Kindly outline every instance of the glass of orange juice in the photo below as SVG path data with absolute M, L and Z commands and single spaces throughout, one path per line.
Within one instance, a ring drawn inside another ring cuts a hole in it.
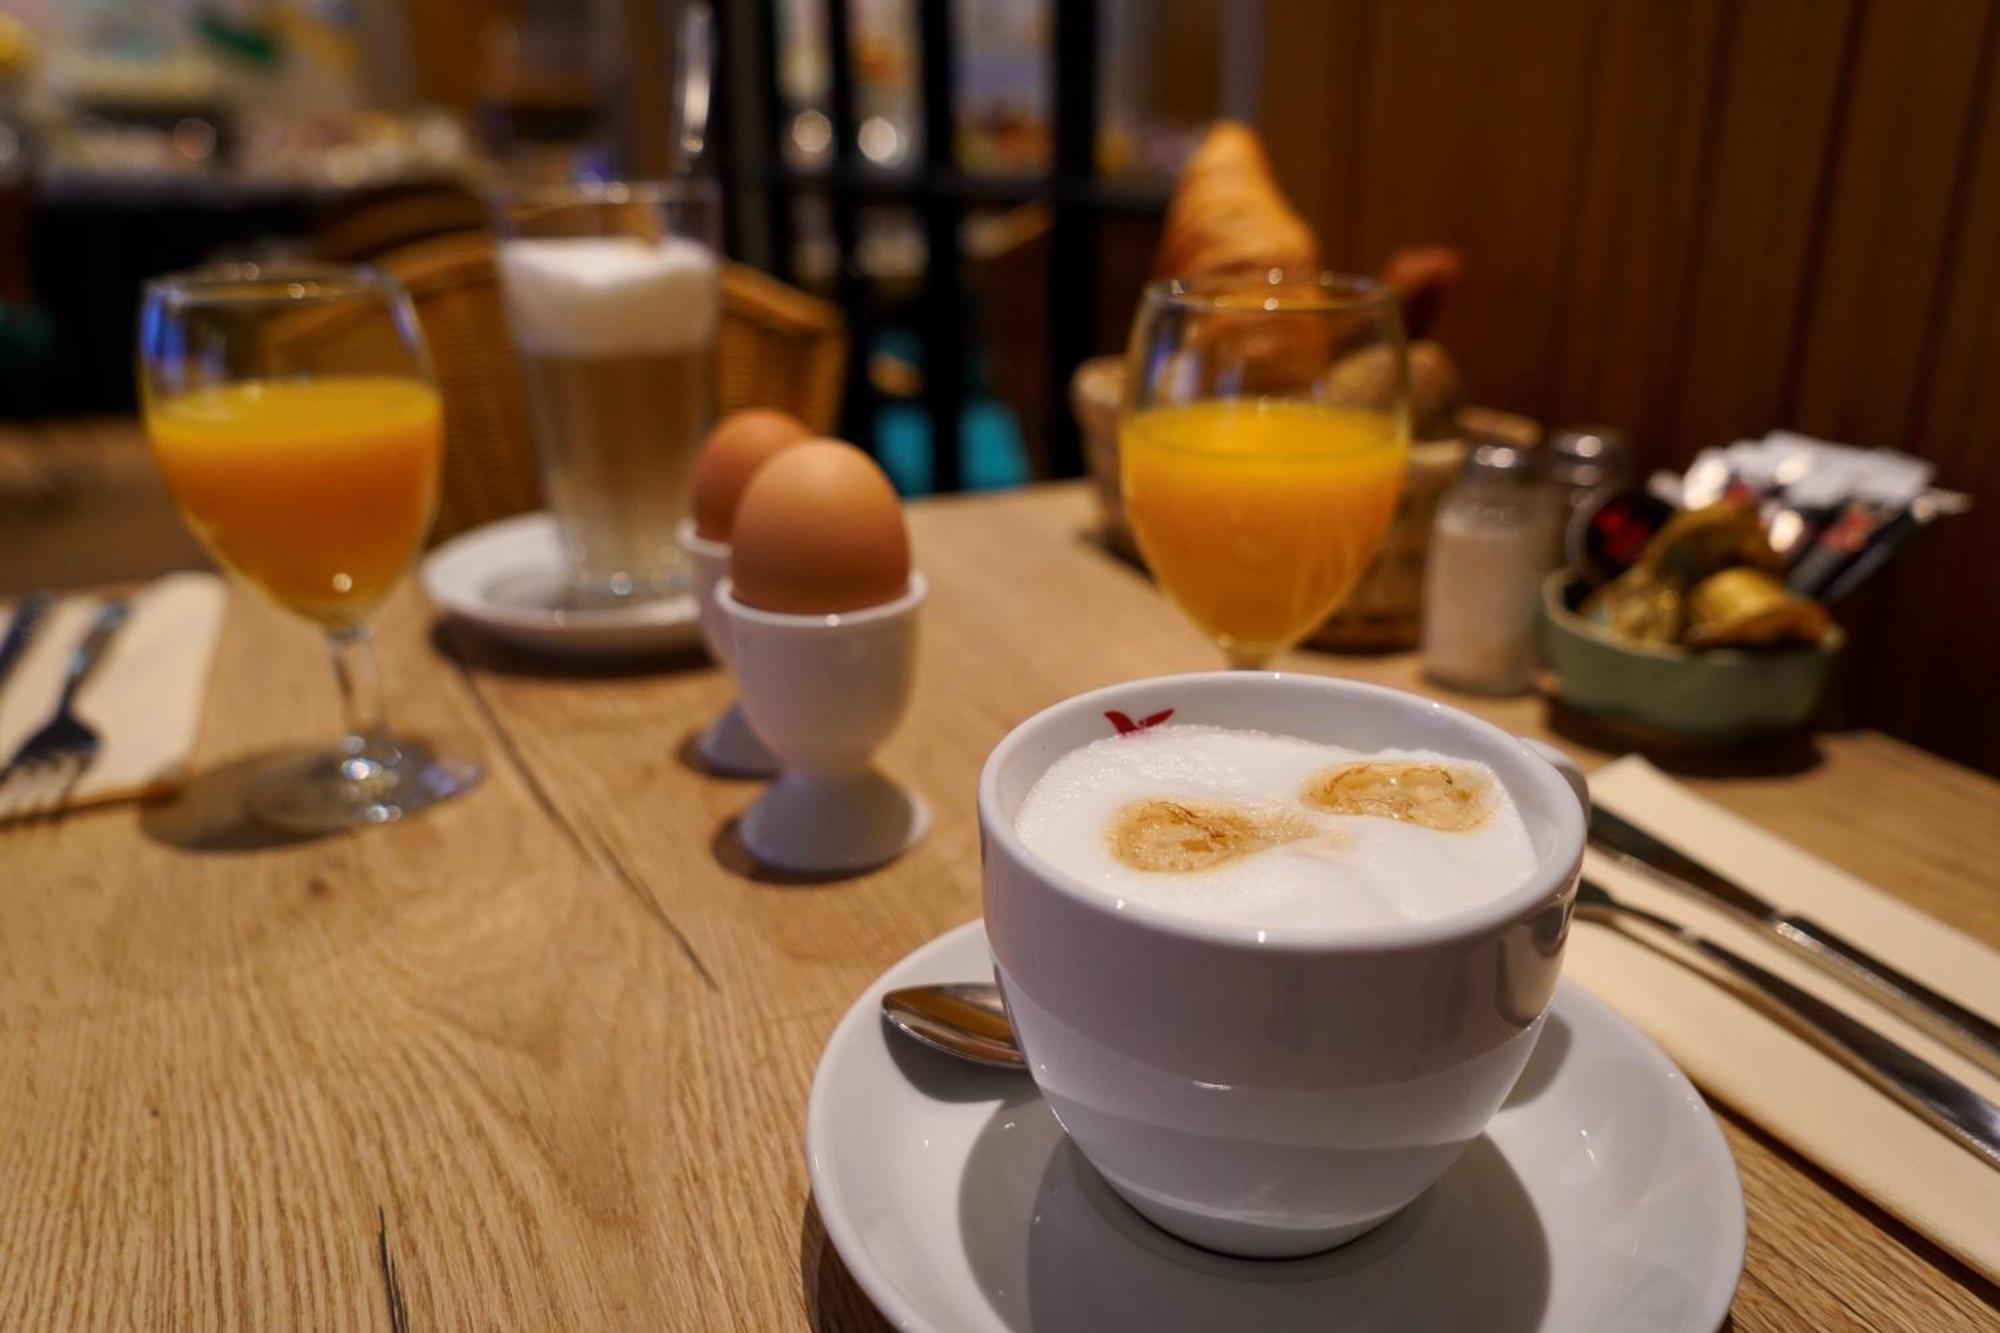
M 1408 448 L 1409 408 L 1404 336 L 1396 296 L 1372 281 L 1326 274 L 1294 275 L 1275 270 L 1247 276 L 1158 281 L 1146 288 L 1129 343 L 1119 434 L 1121 487 L 1127 518 L 1146 565 L 1173 601 L 1239 666 L 1260 666 L 1303 639 L 1345 600 L 1380 544 L 1400 492 Z
M 313 832 L 392 821 L 470 788 L 481 776 L 477 765 L 440 757 L 392 731 L 385 722 L 366 620 L 410 570 L 434 515 L 442 454 L 442 408 L 409 297 L 392 279 L 371 269 L 309 264 L 230 264 L 162 278 L 148 285 L 141 320 L 139 356 L 145 425 L 158 463 L 187 524 L 222 565 L 281 605 L 320 626 L 326 634 L 345 715 L 345 734 L 334 748 L 264 774 L 247 793 L 252 813 L 281 828 Z

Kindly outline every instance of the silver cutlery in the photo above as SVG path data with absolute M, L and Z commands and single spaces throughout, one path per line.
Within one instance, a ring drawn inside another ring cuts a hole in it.
M 1811 1031 L 1821 1044 L 1853 1070 L 1995 1168 L 2000 1170 L 2000 1106 L 1871 1028 L 1748 959 L 1669 918 L 1619 900 L 1599 886 L 1585 879 L 1578 890 L 1576 913 L 1600 921 L 1623 917 L 1654 927 L 1725 968 Z
M 0 821 L 46 813 L 61 807 L 102 746 L 97 733 L 74 713 L 76 695 L 102 659 L 109 644 L 129 616 L 129 605 L 121 599 L 106 603 L 95 616 L 83 639 L 73 651 L 58 704 L 49 721 L 26 741 L 0 773 Z
M 1025 1061 L 1017 1045 L 997 987 L 987 982 L 908 987 L 888 992 L 882 999 L 883 1016 L 894 1026 L 921 1044 L 978 1064 L 1016 1071 L 1025 1070 Z
M 36 637 L 54 600 L 53 595 L 44 589 L 26 594 L 15 607 L 4 636 L 0 638 L 0 688 L 4 688 L 9 677 Z
M 1600 806 L 1590 813 L 1590 844 L 1662 884 L 1720 907 L 1769 934 L 1824 971 L 1859 989 L 1993 1074 L 2000 1077 L 2000 1026 L 1929 988 L 1808 917 L 1791 914 Z

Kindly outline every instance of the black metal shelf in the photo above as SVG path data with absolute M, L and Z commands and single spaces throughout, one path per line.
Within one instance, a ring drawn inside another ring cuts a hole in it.
M 867 166 L 851 168 L 783 166 L 766 173 L 766 182 L 792 189 L 854 192 L 872 202 L 920 205 L 940 198 L 975 206 L 1008 206 L 1041 201 L 1089 209 L 1101 214 L 1157 215 L 1165 210 L 1171 191 L 1166 184 L 1147 180 L 1093 179 L 1069 182 L 1052 175 L 1014 175 L 966 172 L 954 169 L 939 172 L 899 170 Z
M 924 288 L 915 306 L 926 357 L 924 402 L 930 423 L 936 489 L 955 490 L 960 482 L 959 429 L 974 339 L 961 265 L 961 225 L 967 210 L 1040 201 L 1051 207 L 1048 321 L 1043 340 L 1049 360 L 1049 463 L 1056 476 L 1081 471 L 1079 440 L 1063 388 L 1091 349 L 1092 321 L 1075 317 L 1078 298 L 1096 293 L 1098 223 L 1105 216 L 1158 214 L 1166 209 L 1167 189 L 1159 182 L 1099 177 L 1096 170 L 1098 31 L 1097 0 L 1054 0 L 1054 162 L 1044 175 L 1012 175 L 967 171 L 955 161 L 954 42 L 951 5 L 942 0 L 919 0 L 915 10 L 923 70 L 921 81 L 922 157 L 911 169 L 884 169 L 868 164 L 857 147 L 849 0 L 825 0 L 832 162 L 821 167 L 786 164 L 780 141 L 789 121 L 776 78 L 780 47 L 775 0 L 741 0 L 720 6 L 722 44 L 747 43 L 760 57 L 756 89 L 762 112 L 753 128 L 731 117 L 722 170 L 736 195 L 762 200 L 762 252 L 778 275 L 791 280 L 792 203 L 805 191 L 829 200 L 837 259 L 833 283 L 854 340 L 841 423 L 849 437 L 866 443 L 878 406 L 865 369 L 876 315 L 870 284 L 857 259 L 858 211 L 863 206 L 906 206 L 919 212 L 928 250 Z M 732 238 L 742 251 L 745 218 L 732 221 Z

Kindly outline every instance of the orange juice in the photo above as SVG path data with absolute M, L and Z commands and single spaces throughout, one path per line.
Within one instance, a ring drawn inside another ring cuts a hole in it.
M 440 398 L 430 385 L 414 378 L 384 375 L 234 382 L 148 402 L 147 428 L 170 490 L 191 526 L 219 559 L 290 608 L 330 627 L 356 625 L 381 601 L 413 562 L 434 511 L 442 447 Z
M 1224 399 L 1139 411 L 1120 424 L 1122 495 L 1132 530 L 1150 569 L 1176 603 L 1240 664 L 1256 664 L 1301 640 L 1346 598 L 1382 539 L 1400 490 L 1407 451 L 1407 428 L 1400 416 L 1286 400 Z

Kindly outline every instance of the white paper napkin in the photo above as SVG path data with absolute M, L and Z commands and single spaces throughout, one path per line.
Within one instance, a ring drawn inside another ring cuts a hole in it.
M 77 713 L 99 732 L 102 747 L 69 796 L 70 807 L 170 790 L 185 777 L 193 754 L 211 665 L 226 603 L 226 584 L 214 574 L 189 572 L 166 576 L 131 597 L 131 615 L 77 698 Z M 53 609 L 34 642 L 0 692 L 0 764 L 53 714 L 72 654 L 103 600 L 87 596 L 62 599 Z

